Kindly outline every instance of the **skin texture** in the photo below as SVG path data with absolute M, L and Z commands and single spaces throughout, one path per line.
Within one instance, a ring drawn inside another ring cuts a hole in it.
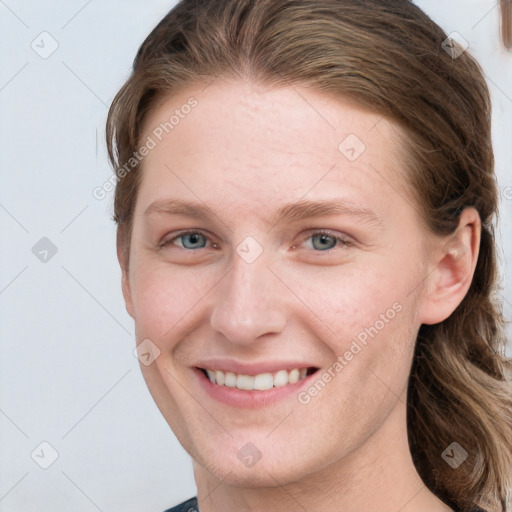
M 302 510 L 408 512 L 449 510 L 421 483 L 410 457 L 406 428 L 406 389 L 416 336 L 421 323 L 438 323 L 450 315 L 468 290 L 478 255 L 480 223 L 476 210 L 469 208 L 462 213 L 456 237 L 438 238 L 424 231 L 419 208 L 405 182 L 400 149 L 401 130 L 391 122 L 347 100 L 334 98 L 304 87 L 265 88 L 248 81 L 215 80 L 212 84 L 192 86 L 158 103 L 145 120 L 141 141 L 193 95 L 199 103 L 144 158 L 142 183 L 137 196 L 128 265 L 122 250 L 123 234 L 119 237 L 118 256 L 123 272 L 123 290 L 127 311 L 135 319 L 137 343 L 149 338 L 160 352 L 152 365 L 140 365 L 151 394 L 169 425 L 193 459 L 201 512 Z M 204 358 L 227 357 L 240 362 L 299 361 L 326 371 L 364 329 L 374 325 L 395 303 L 400 309 L 307 405 L 299 402 L 296 392 L 270 405 L 254 409 L 241 409 L 212 400 L 198 384 L 192 369 Z M 346 201 L 375 212 L 375 223 L 351 214 L 331 214 L 276 223 L 272 213 L 288 202 L 328 200 Z M 168 199 L 192 200 L 208 207 L 211 214 L 206 220 L 157 212 L 144 214 L 151 203 Z M 367 148 L 352 162 L 337 147 L 350 134 L 355 134 Z M 236 250 L 248 235 L 254 238 L 264 251 L 250 264 Z M 249 441 L 261 452 L 261 460 L 247 468 L 236 454 Z M 326 251 L 313 235 L 320 229 L 348 241 L 347 245 L 328 238 Z M 186 229 L 200 230 L 206 239 L 174 238 Z

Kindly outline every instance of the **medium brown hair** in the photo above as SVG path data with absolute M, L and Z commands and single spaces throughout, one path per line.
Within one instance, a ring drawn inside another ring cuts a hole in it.
M 450 317 L 435 325 L 422 325 L 417 340 L 408 390 L 408 431 L 410 448 L 416 468 L 429 489 L 446 502 L 466 511 L 475 503 L 491 511 L 506 511 L 512 491 L 512 415 L 509 361 L 505 357 L 504 321 L 496 295 L 497 265 L 494 232 L 498 200 L 490 128 L 491 113 L 489 93 L 480 67 L 467 51 L 456 57 L 443 49 L 444 31 L 416 6 L 407 0 L 183 0 L 163 18 L 142 44 L 134 61 L 132 74 L 116 96 L 110 108 L 107 124 L 107 142 L 110 160 L 115 169 L 120 169 L 139 148 L 141 126 L 150 108 L 162 98 L 195 83 L 206 83 L 218 76 L 253 80 L 269 86 L 299 84 L 342 97 L 351 98 L 404 127 L 408 180 L 429 231 L 443 236 L 455 232 L 460 212 L 469 205 L 477 209 L 482 221 L 481 245 L 474 278 L 466 297 Z M 138 163 L 117 182 L 114 203 L 114 219 L 118 224 L 119 240 L 128 254 L 133 214 L 142 168 Z M 453 470 L 440 455 L 454 441 L 468 451 L 468 460 Z

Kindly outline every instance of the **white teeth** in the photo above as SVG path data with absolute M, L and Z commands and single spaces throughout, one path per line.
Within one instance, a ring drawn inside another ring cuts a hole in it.
M 291 371 L 290 372 L 288 377 L 289 383 L 293 383 L 291 384 L 298 382 L 299 378 L 299 371 L 298 369 L 294 369 Z
M 272 388 L 274 383 L 273 381 L 273 377 L 271 373 L 265 373 L 263 374 L 259 374 L 255 376 L 254 381 L 253 388 L 257 390 L 265 390 L 270 389 Z
M 254 389 L 254 376 L 250 376 L 241 374 L 237 374 L 237 388 L 239 389 L 246 390 L 250 390 Z
M 206 369 L 207 375 L 211 382 L 216 384 L 248 391 L 255 390 L 267 390 L 273 387 L 281 387 L 289 384 L 293 384 L 303 379 L 307 376 L 307 368 L 295 368 L 290 371 L 282 370 L 277 371 L 274 375 L 271 373 L 264 373 L 253 376 L 242 374 L 237 374 L 230 372 L 225 372 L 221 370 L 214 370 Z
M 226 372 L 225 375 L 225 380 L 224 385 L 228 387 L 236 387 L 237 382 L 237 378 L 235 374 L 230 372 Z
M 288 372 L 285 370 L 280 370 L 275 374 L 274 379 L 274 386 L 276 387 L 280 387 L 285 385 L 288 384 Z
M 215 372 L 215 382 L 220 385 L 224 385 L 225 383 L 225 376 L 224 372 L 218 370 L 216 371 Z

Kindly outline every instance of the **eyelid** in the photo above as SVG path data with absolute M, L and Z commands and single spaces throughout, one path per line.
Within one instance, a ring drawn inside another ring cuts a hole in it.
M 353 239 L 347 235 L 342 235 L 339 233 L 328 229 L 318 228 L 309 228 L 304 231 L 308 231 L 307 235 L 302 237 L 302 243 L 307 240 L 317 235 L 326 235 L 333 238 L 339 242 L 342 247 L 350 246 L 353 242 Z M 336 246 L 331 249 L 320 251 L 314 251 L 320 253 L 329 254 L 338 248 Z M 296 247 L 294 244 L 294 248 Z
M 308 228 L 305 230 L 308 234 L 301 236 L 301 244 L 314 236 L 321 235 L 325 235 L 334 238 L 343 247 L 351 245 L 353 241 L 348 235 L 340 235 L 339 233 L 323 228 Z M 217 245 L 210 234 L 201 229 L 188 229 L 175 233 L 173 233 L 171 238 L 164 238 L 158 245 L 159 248 L 163 248 L 169 245 L 173 244 L 173 242 L 183 236 L 193 234 L 199 234 L 205 237 L 208 243 L 210 243 L 210 247 Z M 333 248 L 321 251 L 317 251 L 313 250 L 313 252 L 328 254 L 337 249 L 337 245 Z M 196 249 L 190 249 L 182 248 L 188 252 L 195 252 L 209 247 L 204 247 Z M 297 245 L 293 244 L 293 249 L 297 249 Z
M 169 245 L 173 244 L 174 241 L 186 235 L 195 234 L 199 234 L 205 237 L 206 240 L 215 246 L 215 242 L 213 241 L 213 237 L 203 230 L 201 229 L 187 229 L 173 234 L 170 238 L 164 237 L 161 242 L 157 243 L 159 248 L 163 248 Z M 188 249 L 189 252 L 200 250 L 198 249 Z

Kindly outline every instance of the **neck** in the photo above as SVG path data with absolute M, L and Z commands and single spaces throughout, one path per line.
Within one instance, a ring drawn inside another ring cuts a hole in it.
M 415 468 L 409 450 L 406 427 L 406 406 L 399 400 L 385 421 L 364 443 L 342 459 L 296 481 L 279 482 L 274 479 L 270 485 L 249 488 L 231 485 L 228 478 L 221 480 L 194 461 L 194 472 L 198 493 L 199 512 L 237 512 L 241 510 L 256 512 L 273 512 L 311 510 L 322 510 L 326 512 L 361 512 L 366 511 L 395 512 L 399 510 L 403 512 L 447 512 L 452 510 L 440 501 L 425 487 Z

